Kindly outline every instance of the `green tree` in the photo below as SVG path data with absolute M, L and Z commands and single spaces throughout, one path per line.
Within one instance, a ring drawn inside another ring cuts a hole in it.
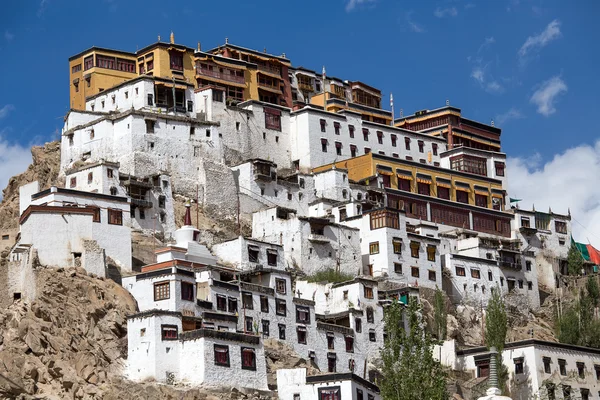
M 434 359 L 432 351 L 435 341 L 425 330 L 422 321 L 422 311 L 420 305 L 414 300 L 410 300 L 406 311 L 408 319 L 409 331 L 404 330 L 404 307 L 395 302 L 385 309 L 385 323 L 387 335 L 381 352 L 383 364 L 383 380 L 379 383 L 383 400 L 446 400 L 448 396 L 446 388 L 446 373 L 439 362 Z
M 578 248 L 573 243 L 569 249 L 567 259 L 568 275 L 579 275 L 583 266 L 584 260 Z
M 445 340 L 446 336 L 447 322 L 447 313 L 446 306 L 443 294 L 441 290 L 437 286 L 436 288 L 434 298 L 434 317 L 433 321 L 434 329 L 434 333 L 437 337 L 438 340 Z
M 501 295 L 500 289 L 497 285 L 492 292 L 492 295 L 487 305 L 485 321 L 485 342 L 488 349 L 495 347 L 498 352 L 497 360 L 498 372 L 499 388 L 504 391 L 508 377 L 508 371 L 502 361 L 502 354 L 505 344 L 508 327 L 508 320 L 504 301 Z

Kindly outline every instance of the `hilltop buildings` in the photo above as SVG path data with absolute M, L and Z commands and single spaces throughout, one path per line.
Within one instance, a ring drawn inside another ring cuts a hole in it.
M 268 388 L 264 350 L 268 340 L 281 341 L 325 374 L 314 377 L 301 370 L 277 371 L 282 398 L 303 399 L 379 398 L 377 386 L 370 382 L 385 338 L 384 309 L 392 301 L 406 302 L 423 290 L 442 288 L 454 304 L 470 303 L 484 308 L 493 290 L 521 297 L 534 309 L 540 306 L 540 290 L 550 293 L 559 287 L 570 240 L 570 215 L 514 208 L 508 203 L 506 157 L 501 148 L 501 129 L 463 117 L 461 110 L 450 105 L 397 118 L 382 107 L 382 91 L 359 81 L 343 80 L 294 65 L 285 55 L 275 55 L 226 43 L 211 50 L 177 45 L 172 34 L 169 43 L 159 41 L 133 53 L 93 47 L 70 58 L 70 110 L 65 119 L 61 142 L 61 174 L 67 187 L 40 191 L 35 185 L 22 187 L 20 236 L 10 252 L 10 291 L 15 299 L 36 297 L 25 284 L 38 264 L 60 267 L 78 266 L 104 277 L 109 264 L 119 266 L 123 285 L 136 298 L 140 312 L 128 318 L 128 378 L 136 380 L 154 379 L 160 382 L 240 386 L 260 390 Z M 253 233 L 207 247 L 199 242 L 200 230 L 192 226 L 189 205 L 181 228 L 175 219 L 176 195 L 196 200 L 206 213 L 218 220 L 231 220 L 251 226 Z M 131 259 L 131 231 L 164 238 L 165 246 L 156 250 L 153 263 L 134 266 Z M 321 272 L 344 277 L 335 282 L 318 282 Z

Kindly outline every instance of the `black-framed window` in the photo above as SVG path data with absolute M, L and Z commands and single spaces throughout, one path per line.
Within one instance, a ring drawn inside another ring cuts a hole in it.
M 276 285 L 276 292 L 280 294 L 286 294 L 286 288 L 287 284 L 286 283 L 286 279 L 281 278 L 277 278 L 275 279 Z
M 567 375 L 566 368 L 566 360 L 562 359 L 558 359 L 559 369 L 560 375 L 565 376 Z
M 370 329 L 369 332 L 369 341 L 374 342 L 376 342 L 376 334 L 374 329 Z
M 366 310 L 367 322 L 369 323 L 373 323 L 374 321 L 374 312 L 372 307 L 367 307 Z
M 355 318 L 355 330 L 357 333 L 361 333 L 362 331 L 362 320 L 359 318 Z
M 523 374 L 524 372 L 524 358 L 520 357 L 521 358 L 516 358 L 512 361 L 514 361 L 515 374 Z
M 330 373 L 334 373 L 336 372 L 337 362 L 337 357 L 335 353 L 328 353 L 327 357 L 328 363 L 328 372 Z
M 287 310 L 286 301 L 282 299 L 277 299 L 275 300 L 276 306 L 276 315 L 285 316 L 287 315 Z
M 161 340 L 165 341 L 172 340 L 177 340 L 178 338 L 178 327 L 175 325 L 161 325 Z
M 251 292 L 242 292 L 242 307 L 245 309 L 253 310 L 253 297 Z
M 183 300 L 190 301 L 194 301 L 194 283 L 184 282 L 182 280 L 181 285 L 181 299 Z
M 281 340 L 286 340 L 286 328 L 285 324 L 278 324 L 278 328 L 279 338 Z
M 358 388 L 356 390 L 356 399 L 359 400 L 364 400 L 363 392 L 364 391 Z
M 301 323 L 310 324 L 310 311 L 309 307 L 305 306 L 298 306 L 297 304 L 296 309 L 296 322 Z
M 332 386 L 330 387 L 322 387 L 318 389 L 318 400 L 341 400 L 341 391 L 340 386 Z
M 234 313 L 232 312 L 237 312 L 238 308 L 238 301 L 236 298 L 230 297 L 228 299 L 228 311 Z
M 267 250 L 267 264 L 270 266 L 276 266 L 277 264 L 277 252 L 274 250 Z
M 268 313 L 269 311 L 269 306 L 268 297 L 261 294 L 260 299 L 261 312 Z
M 254 331 L 253 322 L 253 318 L 251 317 L 245 317 L 245 328 L 246 332 L 252 333 Z
M 326 335 L 327 343 L 327 347 L 329 350 L 333 350 L 335 347 L 335 337 L 333 332 L 327 332 Z
M 214 347 L 214 364 L 220 366 L 230 367 L 230 365 L 229 346 L 225 345 L 219 345 L 215 344 Z
M 256 353 L 254 348 L 246 347 L 241 347 L 242 367 L 242 369 L 255 371 L 256 369 Z
M 547 374 L 550 374 L 551 372 L 551 358 L 549 357 L 543 357 L 544 372 Z
M 270 321 L 268 320 L 263 320 L 261 321 L 262 327 L 262 333 L 264 337 L 269 337 L 270 335 Z
M 218 294 L 216 296 L 216 306 L 218 311 L 227 311 L 227 300 L 226 296 Z
M 354 337 L 350 336 L 345 336 L 345 338 L 346 352 L 353 353 L 354 351 Z
M 301 326 L 297 326 L 296 330 L 297 332 L 297 340 L 299 344 L 307 344 L 307 330 L 305 327 Z

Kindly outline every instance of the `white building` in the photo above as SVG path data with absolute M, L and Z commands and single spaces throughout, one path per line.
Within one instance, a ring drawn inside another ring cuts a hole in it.
M 532 308 L 537 308 L 541 305 L 538 287 L 538 275 L 533 258 L 524 252 L 519 241 L 514 239 L 508 239 L 497 236 L 486 235 L 470 231 L 456 231 L 444 235 L 450 251 L 442 256 L 442 267 L 446 273 L 443 284 L 443 288 L 454 303 L 467 302 L 486 305 L 492 294 L 492 290 L 498 288 L 503 293 L 516 293 L 527 297 Z
M 566 344 L 531 339 L 506 344 L 502 354 L 503 363 L 508 368 L 509 378 L 507 384 L 512 399 L 518 400 L 535 399 L 579 399 L 583 400 L 596 399 L 600 394 L 600 350 Z M 474 378 L 485 377 L 489 376 L 489 352 L 485 347 L 471 348 L 461 350 L 457 349 L 454 341 L 447 341 L 442 346 L 435 349 L 433 354 L 438 354 L 442 364 L 456 370 L 472 373 Z
M 570 211 L 567 215 L 555 214 L 550 209 L 548 213 L 532 210 L 525 210 L 513 208 L 514 217 L 512 229 L 514 238 L 519 239 L 523 247 L 523 254 L 529 257 L 537 271 L 538 281 L 544 290 L 552 292 L 559 286 L 558 275 L 569 273 L 566 269 L 566 261 L 571 243 L 571 220 Z
M 478 175 L 500 180 L 503 188 L 507 188 L 506 159 L 505 153 L 482 150 L 464 146 L 460 146 L 440 153 L 440 167 L 453 170 L 474 173 Z
M 287 267 L 300 269 L 309 275 L 317 271 L 333 268 L 352 274 L 359 274 L 362 268 L 360 253 L 359 229 L 333 223 L 329 218 L 301 217 L 295 215 L 294 211 L 278 207 L 274 207 L 254 214 L 252 224 L 252 237 L 259 240 L 283 245 Z
M 38 181 L 20 187 L 20 237 L 12 252 L 11 259 L 18 258 L 20 249 L 25 247 L 37 250 L 38 261 L 43 265 L 58 267 L 82 266 L 89 272 L 102 276 L 106 275 L 106 257 L 110 257 L 123 271 L 132 271 L 130 206 L 129 200 L 125 197 L 107 195 L 54 187 L 39 192 Z
M 127 377 L 135 381 L 141 381 L 152 379 L 165 383 L 185 383 L 189 384 L 225 387 L 240 387 L 263 390 L 267 390 L 266 361 L 260 337 L 249 334 L 204 328 L 184 331 L 181 313 L 158 310 L 152 310 L 128 316 L 128 346 Z
M 96 193 L 115 195 L 129 198 L 131 203 L 131 228 L 155 232 L 166 232 L 170 235 L 175 229 L 175 221 L 170 176 L 158 174 L 142 179 L 119 173 L 120 164 L 101 160 L 97 162 L 87 162 L 73 167 L 65 171 L 66 177 L 66 185 L 71 189 L 79 190 Z
M 310 376 L 306 376 L 306 369 L 302 368 L 296 369 L 281 369 L 277 371 L 277 388 L 280 400 L 344 400 L 348 399 L 357 400 L 380 400 L 381 396 L 378 387 L 374 384 L 362 378 L 358 374 L 348 373 L 322 374 Z

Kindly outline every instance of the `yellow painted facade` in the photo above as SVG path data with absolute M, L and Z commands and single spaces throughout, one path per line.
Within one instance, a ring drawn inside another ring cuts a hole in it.
M 186 47 L 167 43 L 158 42 L 137 53 L 133 53 L 97 48 L 92 48 L 69 59 L 70 85 L 70 108 L 80 110 L 85 109 L 85 102 L 87 97 L 92 96 L 138 76 L 145 74 L 161 78 L 183 80 L 189 83 L 195 83 L 194 58 L 194 50 Z M 180 73 L 171 69 L 170 58 L 170 52 L 180 52 L 183 57 L 183 69 Z M 113 68 L 99 66 L 97 56 L 114 58 Z M 124 60 L 134 64 L 133 72 L 116 69 L 119 60 Z M 91 56 L 92 64 L 86 66 L 85 62 Z M 140 73 L 142 64 L 145 72 Z M 151 69 L 147 69 L 149 65 L 153 65 Z
M 388 157 L 380 157 L 371 153 L 335 163 L 335 167 L 348 170 L 348 179 L 358 182 L 375 176 L 377 172 L 390 176 L 390 187 L 399 191 L 399 179 L 410 179 L 410 193 L 418 193 L 417 184 L 420 179 L 422 183 L 430 183 L 430 197 L 438 197 L 438 187 L 450 187 L 450 201 L 456 201 L 456 191 L 463 190 L 457 182 L 469 185 L 468 200 L 470 205 L 475 205 L 475 194 L 487 195 L 487 208 L 492 208 L 492 197 L 502 198 L 499 192 L 503 191 L 501 183 L 471 174 L 460 174 L 451 170 L 430 167 L 426 165 L 418 165 L 400 160 L 392 159 Z M 329 164 L 313 169 L 313 172 L 321 172 L 331 169 L 334 164 Z M 426 175 L 431 177 L 430 182 L 425 179 L 419 178 L 418 174 Z M 376 168 L 379 166 L 391 168 L 391 172 Z M 476 189 L 476 186 L 481 188 L 486 190 Z M 404 171 L 398 173 L 398 169 Z M 450 182 L 449 186 L 446 182 Z

